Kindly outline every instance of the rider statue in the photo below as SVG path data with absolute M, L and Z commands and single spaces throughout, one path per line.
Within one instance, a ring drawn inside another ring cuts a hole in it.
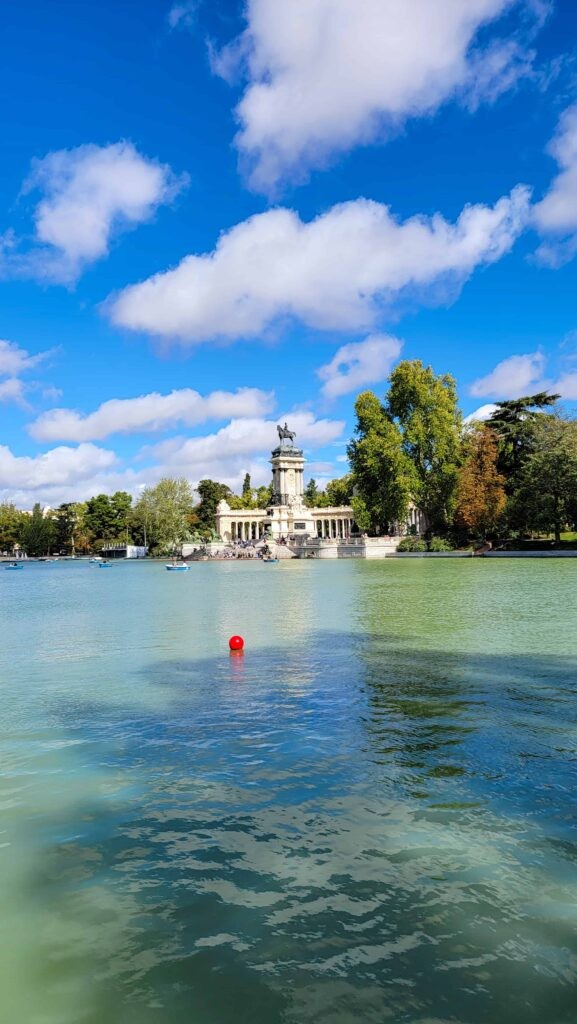
M 277 430 L 281 444 L 285 440 L 287 440 L 294 444 L 296 433 L 292 431 L 288 428 L 286 420 L 284 426 L 277 425 Z

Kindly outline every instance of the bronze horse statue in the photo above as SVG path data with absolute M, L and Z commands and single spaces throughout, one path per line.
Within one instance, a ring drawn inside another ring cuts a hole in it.
M 277 425 L 277 431 L 281 442 L 286 439 L 294 442 L 296 437 L 296 433 L 288 429 L 288 426 L 285 420 L 284 427 Z

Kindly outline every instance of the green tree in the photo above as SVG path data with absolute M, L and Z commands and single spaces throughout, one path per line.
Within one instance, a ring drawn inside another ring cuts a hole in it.
M 457 402 L 456 381 L 449 375 L 436 375 L 431 367 L 426 367 L 418 360 L 400 362 L 391 373 L 385 410 L 389 418 L 400 429 L 403 451 L 410 459 L 415 471 L 415 485 L 412 498 L 426 516 L 432 532 L 444 532 L 452 522 L 456 501 L 456 491 L 461 455 L 461 439 L 462 421 Z
M 388 532 L 395 524 L 404 522 L 417 482 L 415 467 L 404 449 L 400 428 L 389 416 L 375 394 L 367 390 L 358 396 L 355 405 L 356 421 L 355 434 L 347 449 L 356 494 L 352 500 L 356 523 L 360 529 L 373 533 Z
M 531 452 L 525 456 L 524 464 L 518 476 L 518 486 L 511 500 L 516 520 L 525 522 L 525 528 L 532 531 L 553 532 L 558 544 L 562 531 L 569 522 L 574 522 L 577 514 L 577 422 L 565 420 L 558 416 L 542 416 L 533 425 Z
M 255 496 L 255 507 L 259 509 L 266 509 L 270 504 L 273 492 L 272 483 L 265 486 L 263 485 L 257 488 Z
M 253 493 L 250 474 L 247 472 L 245 475 L 242 488 L 241 496 L 243 503 L 243 507 L 250 508 L 253 506 Z
M 28 518 L 25 513 L 18 509 L 12 503 L 2 503 L 0 506 L 0 552 L 6 552 L 10 554 L 14 551 L 16 546 L 21 546 L 23 538 L 24 531 Z
M 54 545 L 56 534 L 55 526 L 52 517 L 43 515 L 41 505 L 36 503 L 31 514 L 28 519 L 23 531 L 22 544 L 27 554 L 32 557 L 44 556 L 50 553 Z
M 319 504 L 320 493 L 317 486 L 315 478 L 311 478 L 308 482 L 304 490 L 303 498 L 305 506 L 310 507 L 317 507 Z
M 155 486 L 144 489 L 134 509 L 135 519 L 141 526 L 149 548 L 164 553 L 176 553 L 190 534 L 194 516 L 192 492 L 188 481 L 183 478 L 164 478 Z
M 86 525 L 95 541 L 111 541 L 117 539 L 117 514 L 109 496 L 105 494 L 99 494 L 89 499 L 86 504 Z
M 466 446 L 467 450 L 466 459 L 459 472 L 455 521 L 456 526 L 467 534 L 485 539 L 488 535 L 496 530 L 501 519 L 506 505 L 505 478 L 497 470 L 498 448 L 496 435 L 490 428 L 480 427 L 470 432 Z
M 132 503 L 132 497 L 128 492 L 122 491 L 117 491 L 110 498 L 111 515 L 113 522 L 114 535 L 115 539 L 128 540 L 131 521 Z
M 337 478 L 328 482 L 325 489 L 325 493 L 328 506 L 345 506 L 350 504 L 353 496 L 353 481 L 352 474 L 348 474 L 340 478 Z
M 521 470 L 526 459 L 533 449 L 534 432 L 537 424 L 543 415 L 548 415 L 551 407 L 561 398 L 558 394 L 549 395 L 546 391 L 535 394 L 497 403 L 495 411 L 486 423 L 495 433 L 499 439 L 499 451 L 498 468 L 507 480 L 509 494 L 518 486 L 515 477 Z
M 198 531 L 202 537 L 210 538 L 216 530 L 216 512 L 219 502 L 224 499 L 230 502 L 233 497 L 228 486 L 210 479 L 204 479 L 199 482 L 196 489 L 200 498 L 200 504 L 196 506 L 195 511 L 198 523 Z

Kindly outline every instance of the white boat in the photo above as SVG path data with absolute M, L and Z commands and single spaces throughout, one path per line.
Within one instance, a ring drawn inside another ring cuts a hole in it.
M 189 571 L 190 567 L 187 563 L 172 563 L 170 564 L 166 564 L 165 567 L 168 571 Z

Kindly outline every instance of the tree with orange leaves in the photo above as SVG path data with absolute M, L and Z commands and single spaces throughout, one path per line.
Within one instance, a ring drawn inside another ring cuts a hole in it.
M 497 461 L 499 452 L 497 438 L 493 430 L 485 426 L 473 431 L 468 440 L 468 451 L 466 459 L 459 473 L 455 525 L 469 534 L 483 539 L 497 528 L 506 505 L 505 478 L 498 472 Z

